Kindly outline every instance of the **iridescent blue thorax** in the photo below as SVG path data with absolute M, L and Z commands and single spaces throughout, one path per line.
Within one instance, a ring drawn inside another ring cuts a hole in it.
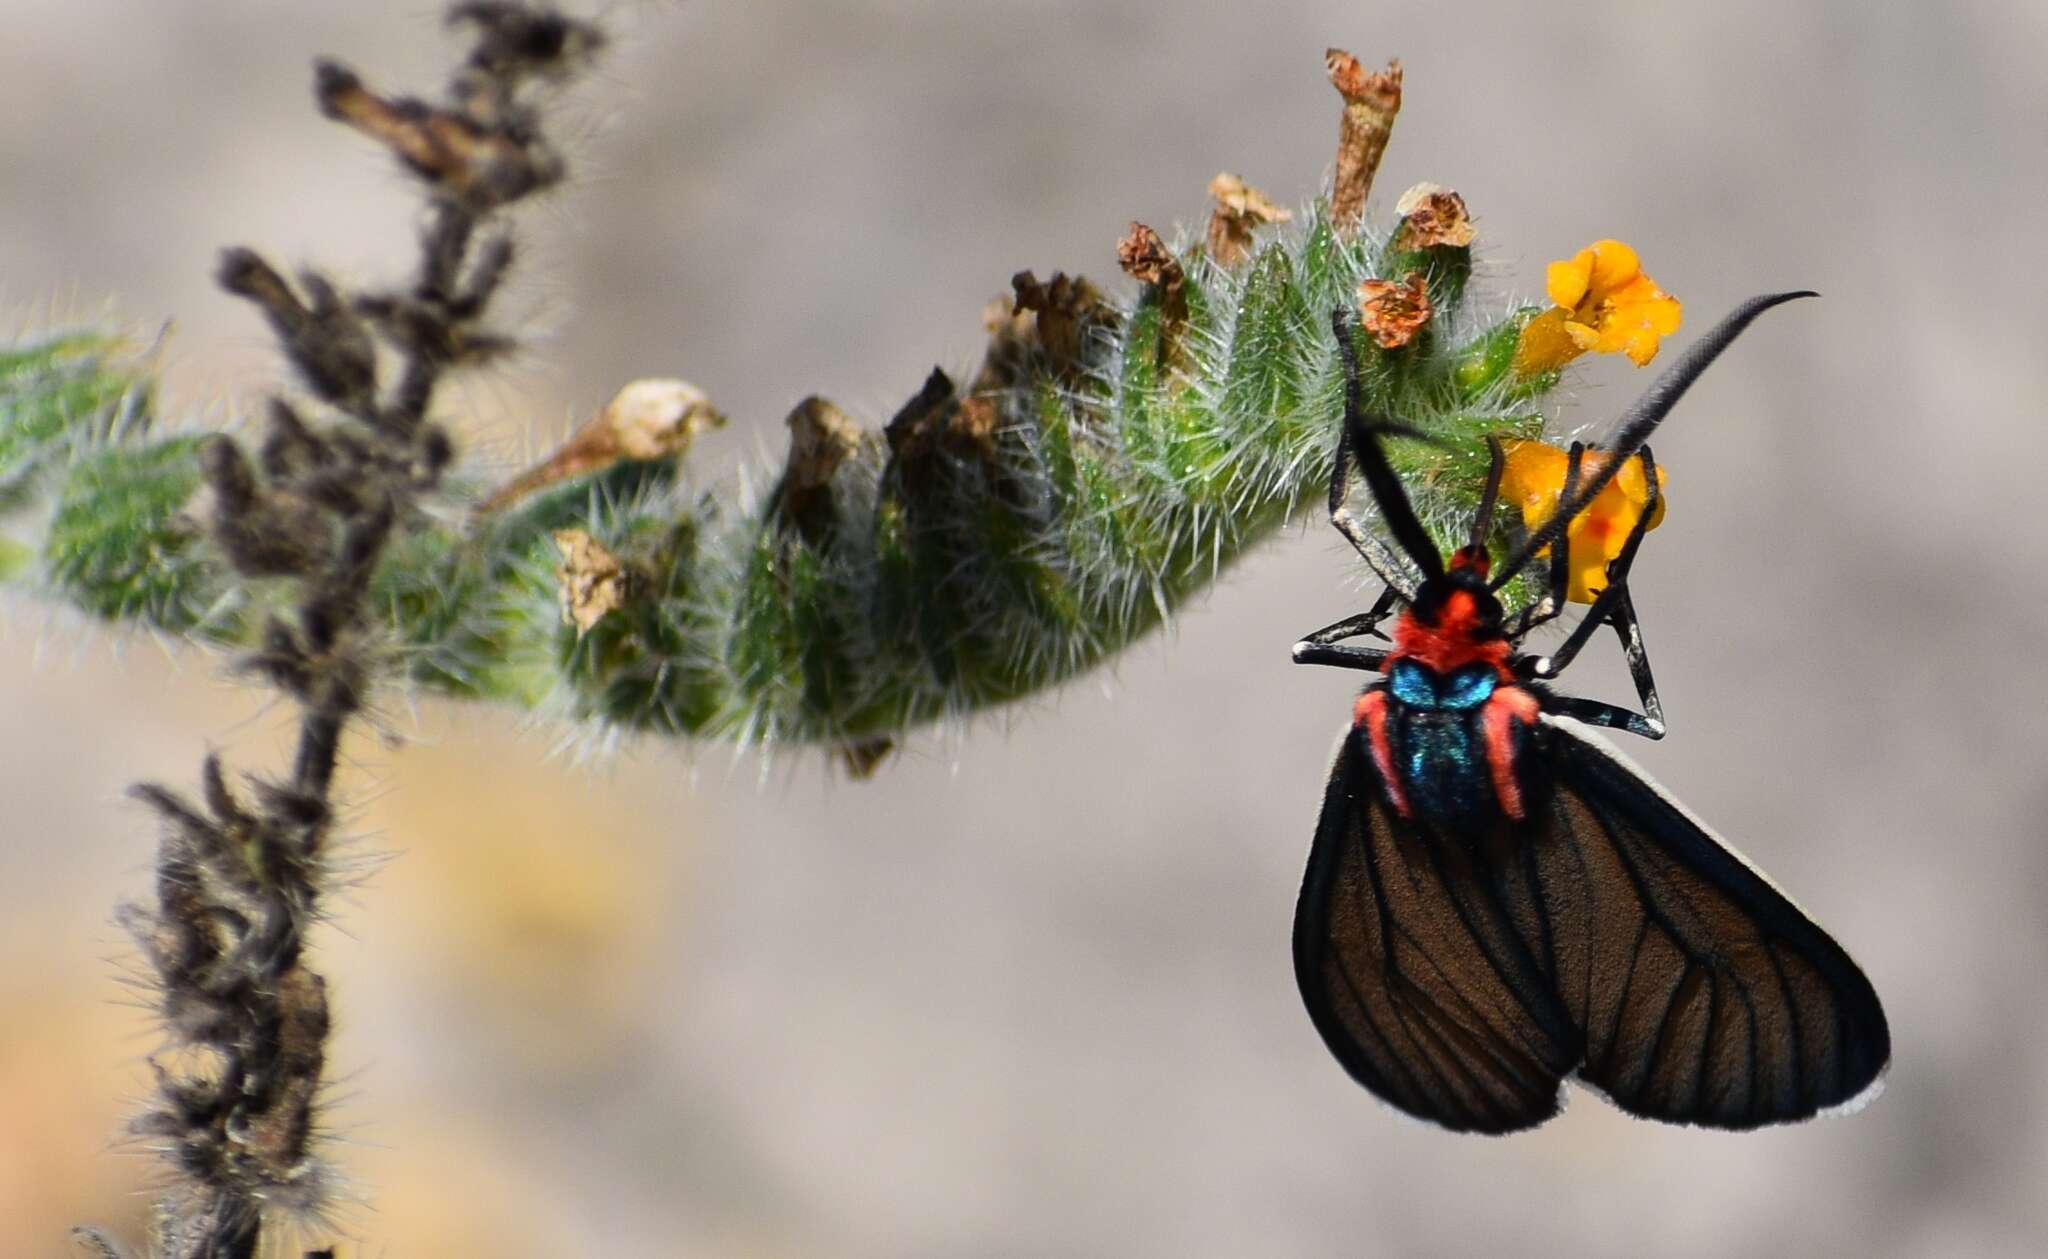
M 1392 663 L 1385 686 L 1390 698 L 1398 702 L 1390 708 L 1388 724 L 1394 763 L 1411 807 L 1418 816 L 1448 828 L 1465 826 L 1495 814 L 1498 808 L 1486 758 L 1479 709 L 1495 693 L 1498 672 L 1488 664 L 1473 664 L 1441 674 L 1411 659 Z
M 1497 671 L 1490 665 L 1478 664 L 1461 667 L 1446 674 L 1439 673 L 1413 660 L 1404 659 L 1393 662 L 1388 675 L 1388 688 L 1393 697 L 1413 709 L 1462 711 L 1476 708 L 1492 695 L 1498 679 Z

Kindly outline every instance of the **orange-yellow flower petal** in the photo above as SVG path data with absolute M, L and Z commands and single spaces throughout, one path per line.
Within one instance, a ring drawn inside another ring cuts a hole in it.
M 1528 378 L 1557 370 L 1583 352 L 1570 333 L 1565 309 L 1556 307 L 1537 316 L 1524 326 L 1517 340 L 1512 369 L 1517 376 Z
M 1682 305 L 1642 272 L 1637 252 L 1621 241 L 1600 240 L 1569 259 L 1551 263 L 1546 273 L 1546 288 L 1557 307 L 1525 328 L 1516 366 L 1530 365 L 1525 374 L 1554 369 L 1585 351 L 1626 354 L 1639 366 L 1647 364 L 1657 352 L 1661 338 L 1676 332 L 1681 322 Z M 1562 319 L 1562 329 L 1536 326 L 1551 317 Z
M 1569 570 L 1568 601 L 1590 604 L 1606 586 L 1606 566 L 1619 555 L 1649 499 L 1640 462 L 1632 457 L 1611 482 L 1573 519 L 1567 531 Z M 1526 530 L 1540 529 L 1557 510 L 1569 461 L 1567 451 L 1539 442 L 1507 442 L 1500 497 L 1519 506 Z M 1597 473 L 1612 456 L 1608 452 L 1586 451 L 1581 458 L 1581 481 Z M 1647 527 L 1654 530 L 1663 520 L 1665 470 L 1657 466 L 1659 494 Z
M 1607 238 L 1582 250 L 1570 260 L 1550 264 L 1547 274 L 1547 287 L 1552 300 L 1558 305 L 1572 310 L 1589 300 L 1596 303 L 1641 277 L 1639 257 L 1631 247 L 1619 241 Z
M 1547 292 L 1556 306 L 1570 310 L 1576 308 L 1589 291 L 1594 255 L 1591 249 L 1581 251 L 1571 259 L 1552 262 L 1547 268 L 1546 281 Z

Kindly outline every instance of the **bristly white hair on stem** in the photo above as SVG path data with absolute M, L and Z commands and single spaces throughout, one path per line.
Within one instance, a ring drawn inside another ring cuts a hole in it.
M 1556 370 L 1520 370 L 1516 350 L 1535 308 L 1493 308 L 1468 296 L 1474 236 L 1461 198 L 1436 184 L 1411 190 L 1382 230 L 1364 208 L 1401 96 L 1398 64 L 1376 74 L 1335 50 L 1326 64 L 1344 102 L 1334 185 L 1290 214 L 1234 176 L 1218 176 L 1209 228 L 1172 241 L 1136 224 L 1117 255 L 1138 291 L 1118 300 L 1076 275 L 1019 273 L 986 315 L 986 356 L 964 380 L 939 371 L 876 432 L 815 397 L 792 412 L 790 461 L 764 472 L 765 494 L 696 489 L 683 472 L 688 425 L 678 414 L 673 444 L 636 452 L 594 423 L 531 471 L 490 486 L 458 466 L 377 557 L 370 605 L 391 683 L 509 706 L 568 724 L 585 747 L 629 734 L 834 749 L 850 770 L 868 772 L 905 733 L 1039 695 L 1117 655 L 1199 595 L 1232 563 L 1322 496 L 1340 408 L 1337 357 L 1327 313 L 1368 293 L 1363 378 L 1368 405 L 1435 439 L 1391 450 L 1425 523 L 1441 531 L 1468 517 L 1486 466 L 1486 438 L 1538 438 Z M 263 642 L 270 598 L 223 553 L 223 531 L 194 527 L 204 442 L 130 427 L 78 439 L 72 475 L 36 483 L 55 509 L 0 582 L 178 637 L 243 648 Z M 487 206 L 555 170 L 519 137 L 492 136 L 447 111 L 384 99 L 337 65 L 320 72 L 323 109 L 392 148 L 413 171 L 445 182 L 451 205 Z M 265 307 L 288 346 L 327 346 L 294 358 L 309 391 L 333 404 L 361 387 L 365 360 L 333 335 L 354 320 L 389 340 L 480 361 L 504 350 L 505 334 L 466 325 L 459 347 L 400 294 L 341 304 L 315 279 L 300 299 L 282 278 L 247 266 L 234 278 Z M 248 539 L 290 549 L 294 525 L 318 530 L 320 507 L 273 502 Z M 213 498 L 240 483 L 214 448 Z

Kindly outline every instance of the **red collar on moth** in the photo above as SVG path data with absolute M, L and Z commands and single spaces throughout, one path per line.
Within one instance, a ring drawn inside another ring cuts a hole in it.
M 1466 590 L 1454 590 L 1442 601 L 1433 624 L 1424 624 L 1410 608 L 1401 613 L 1393 630 L 1393 659 L 1410 659 L 1442 675 L 1477 660 L 1493 665 L 1505 679 L 1512 676 L 1507 664 L 1511 647 L 1495 628 L 1485 637 L 1479 637 L 1484 627 L 1475 596 Z

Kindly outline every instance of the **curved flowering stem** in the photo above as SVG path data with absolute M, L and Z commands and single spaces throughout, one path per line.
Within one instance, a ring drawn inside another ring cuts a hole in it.
M 1436 184 L 1411 189 L 1393 223 L 1377 230 L 1359 210 L 1399 102 L 1399 69 L 1368 76 L 1349 55 L 1332 52 L 1329 70 L 1344 99 L 1337 199 L 1319 198 L 1291 216 L 1235 176 L 1218 176 L 1209 230 L 1173 245 L 1137 224 L 1117 253 L 1137 292 L 1119 302 L 1079 276 L 1019 274 L 987 315 L 987 355 L 965 381 L 936 370 L 880 431 L 864 429 L 822 398 L 805 399 L 789 414 L 790 456 L 766 494 L 687 492 L 676 474 L 691 432 L 722 417 L 681 382 L 637 382 L 546 464 L 501 487 L 466 480 L 457 466 L 434 493 L 457 508 L 418 516 L 378 554 L 365 611 L 395 672 L 417 689 L 511 705 L 610 731 L 837 747 L 860 769 L 917 724 L 964 715 L 1052 687 L 1132 645 L 1322 493 L 1341 408 L 1331 309 L 1364 305 L 1366 403 L 1435 438 L 1390 450 L 1426 525 L 1447 531 L 1470 515 L 1488 466 L 1486 439 L 1539 440 L 1556 369 L 1517 370 L 1535 308 L 1489 313 L 1466 298 L 1474 235 L 1462 199 Z M 6 584 L 172 637 L 241 646 L 260 645 L 276 592 L 201 524 L 234 491 L 229 479 L 203 477 L 200 439 L 132 423 L 91 427 L 36 474 L 53 509 L 15 537 Z M 465 153 L 484 165 L 514 161 L 452 125 L 429 128 L 333 75 L 322 88 L 329 113 L 390 144 L 423 172 Z M 316 290 L 272 317 L 289 346 L 337 317 Z M 346 356 L 300 369 L 316 395 L 347 398 L 354 368 Z M 251 538 L 290 541 L 291 509 L 273 504 Z M 388 334 L 411 327 L 403 304 L 362 312 Z

